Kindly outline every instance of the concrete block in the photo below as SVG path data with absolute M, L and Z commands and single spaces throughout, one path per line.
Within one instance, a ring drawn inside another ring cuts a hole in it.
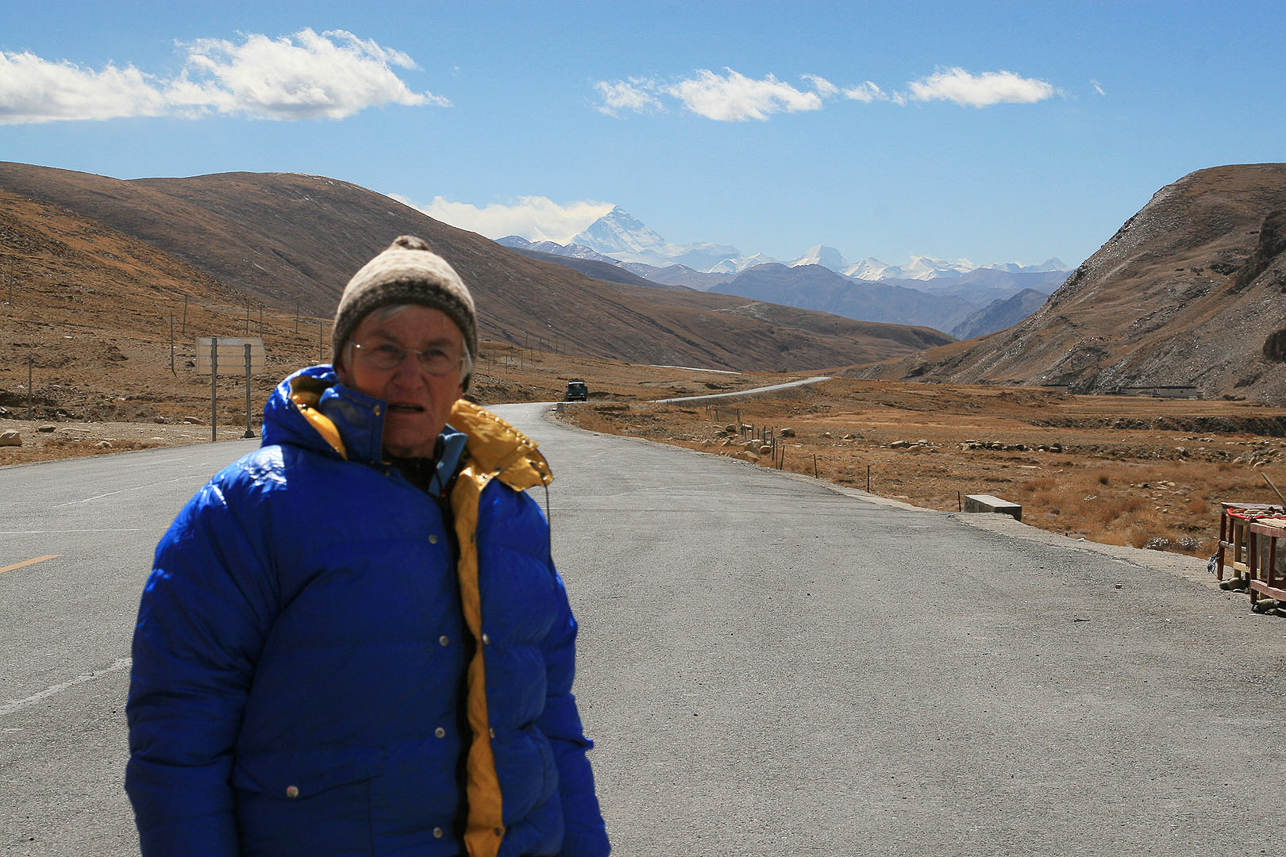
M 1016 520 L 1021 521 L 1022 508 L 1020 504 L 1013 503 L 990 495 L 967 495 L 964 499 L 964 511 L 968 513 L 998 513 L 1010 515 Z

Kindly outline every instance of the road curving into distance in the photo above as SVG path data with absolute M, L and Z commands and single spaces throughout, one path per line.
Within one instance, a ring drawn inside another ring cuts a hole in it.
M 678 397 L 655 400 L 651 402 L 656 404 L 679 403 L 689 403 L 766 393 L 830 380 L 832 376 L 815 376 L 810 378 L 739 391 Z

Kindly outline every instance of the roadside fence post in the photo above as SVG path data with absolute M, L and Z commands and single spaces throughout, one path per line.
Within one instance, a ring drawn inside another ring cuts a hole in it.
M 212 406 L 211 429 L 211 442 L 217 442 L 217 385 L 218 369 L 217 350 L 218 336 L 211 336 L 211 376 L 212 380 L 211 397 Z
M 256 436 L 252 428 L 251 413 L 251 352 L 253 347 L 247 342 L 244 346 L 244 356 L 246 379 L 246 428 L 243 438 L 252 438 Z

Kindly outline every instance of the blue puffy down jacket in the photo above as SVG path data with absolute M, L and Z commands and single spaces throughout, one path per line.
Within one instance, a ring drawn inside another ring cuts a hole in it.
M 125 784 L 135 810 L 144 856 L 438 855 L 603 857 L 609 850 L 572 689 L 576 625 L 550 556 L 548 527 L 537 505 L 522 492 L 552 478 L 534 444 L 493 415 L 464 401 L 457 404 L 450 425 L 469 436 L 461 470 L 448 499 L 435 499 L 380 462 L 381 403 L 341 386 L 327 365 L 285 379 L 266 407 L 263 446 L 219 473 L 186 505 L 158 546 L 136 624 L 128 713 L 131 752 Z

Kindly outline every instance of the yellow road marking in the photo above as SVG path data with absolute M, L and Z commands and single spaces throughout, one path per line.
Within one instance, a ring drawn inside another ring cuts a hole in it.
M 0 574 L 26 566 L 52 559 L 57 558 L 62 555 L 46 555 L 8 566 L 0 569 Z

